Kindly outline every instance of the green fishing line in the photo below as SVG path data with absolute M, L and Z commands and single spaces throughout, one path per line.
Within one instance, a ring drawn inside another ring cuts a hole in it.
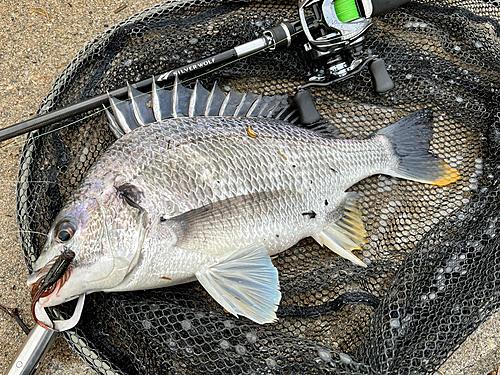
M 334 2 L 335 11 L 339 20 L 343 22 L 347 22 L 351 21 L 360 17 L 356 4 L 355 0 L 338 0 Z

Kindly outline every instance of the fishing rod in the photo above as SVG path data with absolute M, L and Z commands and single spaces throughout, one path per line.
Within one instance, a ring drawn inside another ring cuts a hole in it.
M 299 41 L 312 58 L 313 64 L 313 73 L 308 83 L 298 89 L 298 93 L 294 99 L 299 109 L 302 123 L 309 124 L 319 120 L 319 114 L 314 107 L 310 93 L 304 90 L 311 87 L 329 85 L 343 81 L 358 73 L 367 65 L 371 75 L 375 92 L 382 93 L 392 89 L 395 85 L 387 72 L 384 61 L 376 56 L 367 54 L 363 47 L 366 33 L 372 24 L 372 17 L 386 12 L 408 2 L 410 0 L 300 0 L 299 5 L 299 20 L 292 22 L 285 22 L 263 32 L 261 37 L 223 52 L 155 76 L 154 80 L 158 83 L 165 83 L 179 77 L 229 63 L 265 50 L 271 51 L 288 48 Z M 41 128 L 71 117 L 109 104 L 109 94 L 103 94 L 67 107 L 0 129 L 0 142 Z M 150 89 L 153 82 L 153 77 L 130 85 L 137 90 Z M 126 99 L 128 91 L 127 86 L 109 92 L 110 95 L 119 99 Z

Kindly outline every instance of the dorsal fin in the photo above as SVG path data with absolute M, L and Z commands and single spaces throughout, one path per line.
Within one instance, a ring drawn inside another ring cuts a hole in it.
M 130 101 L 122 101 L 108 94 L 109 102 L 116 122 L 123 132 L 127 133 L 138 127 L 139 125 L 136 121 Z
M 172 89 L 168 90 L 159 87 L 153 78 L 152 93 L 142 93 L 128 84 L 129 100 L 121 101 L 109 95 L 110 104 L 113 114 L 106 110 L 110 123 L 110 128 L 118 138 L 138 127 L 152 122 L 179 117 L 211 116 L 256 117 L 274 118 L 296 124 L 300 122 L 297 112 L 287 103 L 287 95 L 280 95 L 268 96 L 255 94 L 249 91 L 242 93 L 231 90 L 226 94 L 215 84 L 209 92 L 197 81 L 194 89 L 187 88 L 181 84 L 176 76 Z
M 207 102 L 210 92 L 203 87 L 197 80 L 189 101 L 189 106 L 188 117 L 201 116 L 204 114 L 205 108 L 202 104 Z
M 171 104 L 172 100 L 172 91 L 165 90 L 157 85 L 153 78 L 152 99 L 154 115 L 156 121 L 161 121 L 162 119 L 169 118 L 173 117 L 171 109 L 173 108 Z
M 178 118 L 177 111 L 177 105 L 179 97 L 178 96 L 178 88 L 179 86 L 178 77 L 176 74 L 172 92 L 172 96 L 171 100 L 169 104 L 171 113 L 174 118 Z
M 121 138 L 125 133 L 121 126 L 119 125 L 118 124 L 115 118 L 103 104 L 104 109 L 109 121 L 109 125 L 111 130 L 115 136 L 117 138 Z
M 151 99 L 150 95 L 141 92 L 131 86 L 127 83 L 128 90 L 128 94 L 130 99 L 132 108 L 137 122 L 140 126 L 142 126 L 151 122 L 155 121 L 154 116 L 149 106 L 151 103 Z

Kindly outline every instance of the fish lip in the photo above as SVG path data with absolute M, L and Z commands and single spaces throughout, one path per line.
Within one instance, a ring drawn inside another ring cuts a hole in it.
M 30 289 L 30 291 L 32 299 L 33 299 L 38 292 L 40 286 L 43 282 L 48 273 L 48 270 L 43 269 L 47 267 L 42 267 L 44 268 L 39 269 L 28 276 L 27 280 L 27 284 Z
M 58 290 L 54 290 L 53 292 L 46 296 L 42 297 L 39 298 L 37 302 L 43 307 L 53 307 L 58 305 L 64 303 L 68 302 L 79 297 L 79 295 L 73 295 L 62 302 L 58 302 L 54 304 L 51 303 L 52 296 L 57 296 L 57 294 Z
M 42 327 L 48 330 L 64 331 L 73 327 L 77 324 L 83 309 L 83 303 L 85 294 L 83 294 L 83 301 L 79 300 L 75 312 L 71 318 L 67 320 L 52 321 L 48 316 L 44 309 L 48 307 L 56 306 L 62 302 L 52 304 L 50 303 L 53 296 L 57 296 L 62 287 L 70 277 L 72 273 L 72 269 L 68 269 L 64 275 L 52 285 L 51 289 L 47 290 L 40 290 L 40 286 L 43 285 L 47 272 L 44 274 L 43 272 L 37 275 L 37 282 L 31 285 L 31 297 L 32 295 L 31 309 L 32 315 L 36 323 Z
M 39 269 L 32 271 L 32 273 L 28 276 L 27 281 L 27 285 L 31 287 L 33 287 L 40 279 L 45 278 L 58 256 L 56 256 Z
M 52 306 L 46 304 L 53 295 L 57 296 L 61 289 L 69 279 L 73 272 L 73 268 L 68 268 L 66 272 L 62 275 L 60 279 L 55 282 L 50 289 L 44 291 L 36 298 L 40 287 L 43 283 L 48 273 L 47 271 L 45 272 L 34 273 L 28 277 L 28 285 L 31 289 L 32 302 L 35 303 L 41 301 L 45 302 L 40 302 L 42 306 L 47 307 Z M 33 280 L 29 280 L 33 276 Z M 37 302 L 33 300 L 37 298 Z
M 50 307 L 54 305 L 50 305 L 50 301 L 52 293 L 44 297 L 40 297 L 37 302 L 43 307 Z

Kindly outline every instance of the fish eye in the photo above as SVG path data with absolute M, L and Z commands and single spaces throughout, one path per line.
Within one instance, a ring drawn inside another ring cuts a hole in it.
M 73 222 L 66 220 L 62 220 L 57 226 L 55 230 L 56 235 L 56 239 L 60 242 L 66 242 L 70 240 L 73 236 L 76 231 L 76 226 Z

